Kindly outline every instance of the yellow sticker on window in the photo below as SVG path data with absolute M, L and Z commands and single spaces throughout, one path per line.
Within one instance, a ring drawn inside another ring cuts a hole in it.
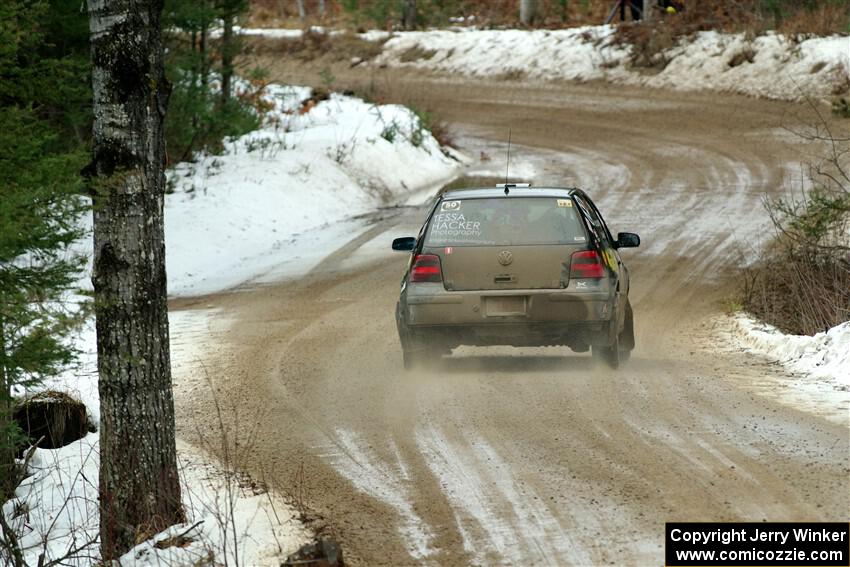
M 560 207 L 572 207 L 573 205 L 572 200 L 568 199 L 558 199 L 557 202 L 557 206 Z

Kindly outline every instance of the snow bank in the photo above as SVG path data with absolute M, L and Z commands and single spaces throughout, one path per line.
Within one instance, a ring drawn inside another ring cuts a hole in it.
M 310 540 L 310 536 L 297 519 L 295 511 L 275 496 L 231 473 L 225 474 L 210 459 L 179 443 L 179 463 L 187 522 L 172 527 L 128 552 L 120 560 L 120 565 L 183 565 L 208 564 L 203 559 L 212 555 L 222 564 L 237 564 L 250 565 L 278 565 L 280 560 Z M 98 434 L 93 433 L 78 441 L 56 450 L 36 449 L 30 464 L 31 475 L 17 488 L 14 497 L 3 505 L 3 512 L 21 536 L 20 543 L 27 564 L 36 566 L 42 553 L 48 561 L 64 558 L 62 565 L 94 565 L 99 560 L 98 469 L 99 465 Z M 185 534 L 188 542 L 159 549 L 156 544 L 170 537 Z
M 630 48 L 614 43 L 614 26 L 591 26 L 561 30 L 483 30 L 463 29 L 397 33 L 385 43 L 383 53 L 375 60 L 375 64 L 418 68 L 449 73 L 491 78 L 518 77 L 546 80 L 606 80 L 611 82 L 686 90 L 710 89 L 778 99 L 796 99 L 802 95 L 825 96 L 830 94 L 835 83 L 850 70 L 850 38 L 840 36 L 809 39 L 797 43 L 773 32 L 748 40 L 744 35 L 701 32 L 663 53 L 669 64 L 657 73 L 630 67 Z M 732 61 L 745 50 L 750 56 Z
M 167 196 L 165 208 L 167 270 L 170 296 L 197 295 L 222 290 L 260 275 L 293 255 L 292 240 L 299 235 L 372 210 L 377 206 L 403 203 L 405 195 L 419 189 L 442 184 L 456 174 L 459 163 L 445 155 L 429 131 L 422 129 L 418 116 L 403 106 L 369 104 L 359 99 L 336 94 L 303 112 L 300 103 L 311 95 L 308 88 L 272 86 L 269 90 L 276 107 L 265 127 L 227 143 L 223 155 L 206 156 L 192 164 L 179 164 L 169 175 L 175 192 Z
M 777 361 L 791 371 L 811 379 L 831 383 L 837 391 L 850 391 L 850 322 L 845 322 L 825 332 L 810 336 L 786 335 L 774 327 L 757 321 L 746 315 L 738 315 L 734 319 L 736 337 L 752 350 Z

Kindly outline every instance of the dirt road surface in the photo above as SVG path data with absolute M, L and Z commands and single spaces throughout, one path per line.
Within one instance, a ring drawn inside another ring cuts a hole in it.
M 477 159 L 471 170 L 501 171 L 508 128 L 514 133 L 513 168 L 535 182 L 582 186 L 596 199 L 613 230 L 640 232 L 644 245 L 623 254 L 631 270 L 638 347 L 629 363 L 616 371 L 592 365 L 590 356 L 563 349 L 463 348 L 427 371 L 404 372 L 393 317 L 405 256 L 389 252 L 391 237 L 414 234 L 425 212 L 419 207 L 376 212 L 369 229 L 299 278 L 176 303 L 173 308 L 214 308 L 207 331 L 189 339 L 205 350 L 203 369 L 177 373 L 178 434 L 192 443 L 215 437 L 220 428 L 211 400 L 218 399 L 226 427 L 238 422 L 239 462 L 248 472 L 281 488 L 326 523 L 352 565 L 461 564 L 661 565 L 665 521 L 732 521 L 847 520 L 850 507 L 850 433 L 846 407 L 795 408 L 780 397 L 782 369 L 722 345 L 713 326 L 737 288 L 740 266 L 769 234 L 759 196 L 783 190 L 783 175 L 811 151 L 779 127 L 802 107 L 730 96 L 657 92 L 597 85 L 530 85 L 447 80 L 389 73 L 399 98 L 420 96 L 454 126 L 460 147 Z M 289 68 L 287 79 L 303 78 Z

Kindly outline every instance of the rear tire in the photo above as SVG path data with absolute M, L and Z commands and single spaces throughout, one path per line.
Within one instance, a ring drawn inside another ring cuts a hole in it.
M 403 359 L 403 365 L 406 370 L 410 370 L 416 367 L 421 365 L 423 361 L 422 353 L 417 351 L 405 350 L 402 351 Z
M 620 350 L 619 339 L 619 335 L 616 335 L 613 344 L 607 346 L 601 345 L 592 345 L 591 349 L 593 358 L 596 360 L 604 362 L 612 369 L 616 369 L 620 366 L 622 350 Z
M 399 335 L 402 351 L 402 357 L 405 370 L 410 370 L 417 367 L 422 367 L 432 362 L 433 358 L 435 354 L 433 350 L 428 348 L 418 339 L 414 337 L 403 321 L 398 321 Z
M 620 362 L 625 362 L 630 359 L 631 352 L 635 347 L 634 324 L 634 320 L 633 311 L 629 301 L 627 299 L 625 314 L 624 327 L 618 339 L 619 341 L 620 355 Z

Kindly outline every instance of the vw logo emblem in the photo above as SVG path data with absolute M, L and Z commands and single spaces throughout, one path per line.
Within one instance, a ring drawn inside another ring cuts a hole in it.
M 512 263 L 513 259 L 513 254 L 509 251 L 506 250 L 501 252 L 498 256 L 498 260 L 501 265 L 506 266 Z

